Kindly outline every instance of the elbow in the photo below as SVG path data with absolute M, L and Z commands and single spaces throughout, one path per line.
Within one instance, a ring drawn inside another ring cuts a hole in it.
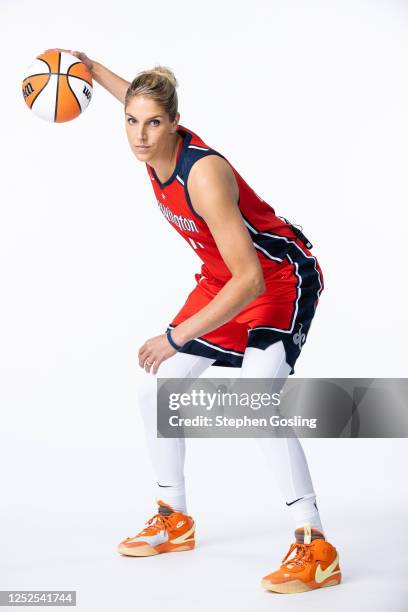
M 255 274 L 251 276 L 248 282 L 249 286 L 249 290 L 251 295 L 254 299 L 263 294 L 266 288 L 264 277 L 262 272 Z
M 265 292 L 266 288 L 265 280 L 264 279 L 263 273 L 261 273 L 257 278 L 257 297 Z

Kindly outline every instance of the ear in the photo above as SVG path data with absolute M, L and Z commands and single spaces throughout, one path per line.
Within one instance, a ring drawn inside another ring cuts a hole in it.
M 171 123 L 173 124 L 172 133 L 175 133 L 177 130 L 177 126 L 179 122 L 180 118 L 180 114 L 181 113 L 177 112 L 176 116 L 173 122 Z

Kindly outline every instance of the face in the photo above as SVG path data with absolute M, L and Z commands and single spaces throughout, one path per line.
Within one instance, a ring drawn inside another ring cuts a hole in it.
M 169 154 L 170 146 L 173 137 L 176 132 L 178 120 L 180 115 L 177 113 L 176 119 L 172 122 L 163 107 L 149 97 L 139 95 L 131 98 L 125 110 L 125 120 L 127 137 L 131 148 L 135 155 L 140 161 L 149 162 L 162 158 Z

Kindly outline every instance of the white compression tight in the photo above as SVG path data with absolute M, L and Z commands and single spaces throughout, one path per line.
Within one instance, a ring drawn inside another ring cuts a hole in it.
M 177 353 L 160 365 L 157 375 L 142 373 L 138 382 L 138 399 L 144 422 L 148 446 L 158 485 L 157 497 L 182 512 L 186 513 L 184 476 L 185 438 L 157 438 L 157 378 L 198 378 L 215 361 L 209 358 L 181 353 Z M 311 522 L 312 526 L 323 531 L 317 507 L 315 502 L 316 498 L 306 459 L 299 438 L 255 438 L 266 458 L 269 471 L 275 475 L 283 498 L 291 513 L 296 527 L 302 526 L 305 521 Z M 273 387 L 273 379 L 280 379 L 280 383 L 287 378 L 290 372 L 290 366 L 286 363 L 284 347 L 281 341 L 263 350 L 249 346 L 245 352 L 240 374 L 241 378 L 270 378 L 272 383 L 272 392 L 281 390 Z

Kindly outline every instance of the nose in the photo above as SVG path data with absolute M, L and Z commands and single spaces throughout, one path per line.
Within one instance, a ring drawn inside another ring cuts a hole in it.
M 145 130 L 143 126 L 139 125 L 138 129 L 137 130 L 137 139 L 140 144 L 143 144 L 145 140 L 146 135 L 145 134 Z

